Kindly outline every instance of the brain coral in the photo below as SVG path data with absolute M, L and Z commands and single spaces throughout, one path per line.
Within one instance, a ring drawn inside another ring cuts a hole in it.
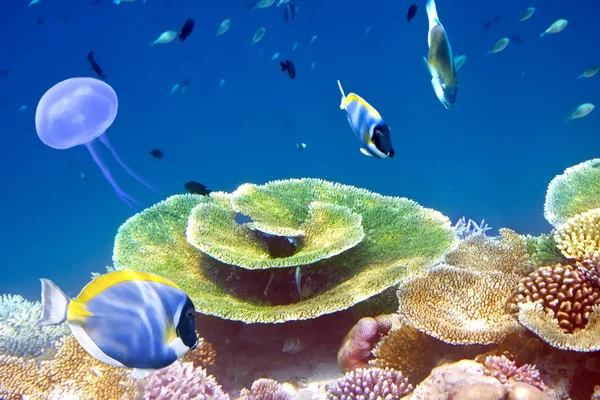
M 207 196 L 189 195 L 176 195 L 132 217 L 121 226 L 116 238 L 113 259 L 116 268 L 147 271 L 166 276 L 182 287 L 190 296 L 199 312 L 227 319 L 251 322 L 274 323 L 312 318 L 345 309 L 382 292 L 404 278 L 433 264 L 455 245 L 456 239 L 449 220 L 439 212 L 422 207 L 409 199 L 383 196 L 365 190 L 315 179 L 293 179 L 260 185 L 244 184 L 231 194 L 219 192 Z M 237 221 L 241 215 L 250 218 L 250 222 L 242 224 Z M 278 251 L 283 245 L 288 250 Z M 305 289 L 310 281 L 310 290 Z
M 544 208 L 544 214 L 549 223 L 557 228 L 568 219 L 583 212 L 593 209 L 600 208 L 600 170 L 600 159 L 592 159 L 566 169 L 563 174 L 556 176 L 549 184 L 547 191 Z

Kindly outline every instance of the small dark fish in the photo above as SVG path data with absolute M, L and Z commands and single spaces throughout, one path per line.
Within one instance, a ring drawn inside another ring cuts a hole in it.
M 289 22 L 289 21 L 294 19 L 296 14 L 297 8 L 296 4 L 291 3 L 287 3 L 284 8 L 283 14 L 283 18 L 285 22 Z
M 181 42 L 185 41 L 185 40 L 192 32 L 194 28 L 195 23 L 193 19 L 190 18 L 186 20 L 186 21 L 181 29 L 179 36 Z
M 289 75 L 290 79 L 294 79 L 296 76 L 296 70 L 294 65 L 292 61 L 288 60 L 285 60 L 285 62 L 280 62 L 281 67 L 281 71 L 285 72 Z
M 490 29 L 493 24 L 496 24 L 500 22 L 502 18 L 501 16 L 494 16 L 494 17 L 484 23 L 483 27 L 484 31 L 486 31 Z
M 91 51 L 88 54 L 87 59 L 91 66 L 91 67 L 96 74 L 100 79 L 105 80 L 106 77 L 103 71 L 99 65 L 98 65 L 94 59 L 94 53 L 95 52 Z
M 509 37 L 511 41 L 515 42 L 517 44 L 522 45 L 524 44 L 524 40 L 520 37 L 516 35 L 512 35 Z
M 10 70 L 6 69 L 0 69 L 0 78 L 4 78 L 10 74 Z
M 37 17 L 35 21 L 38 26 L 43 25 L 45 22 L 45 20 L 41 17 Z
M 209 195 L 211 192 L 206 186 L 198 182 L 192 181 L 190 181 L 184 184 L 184 188 L 188 191 L 188 193 L 194 194 L 205 195 Z
M 409 8 L 406 17 L 408 22 L 409 22 L 415 17 L 418 8 L 416 4 L 412 4 Z
M 95 7 L 103 3 L 104 0 L 92 0 L 91 3 L 91 5 Z
M 157 149 L 151 149 L 149 152 L 149 153 L 152 157 L 157 159 L 161 159 L 164 157 L 164 153 L 161 150 Z

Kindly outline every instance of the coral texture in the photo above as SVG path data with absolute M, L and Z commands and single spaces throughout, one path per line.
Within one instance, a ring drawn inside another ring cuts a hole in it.
M 50 349 L 57 340 L 63 336 L 70 334 L 70 330 L 67 324 L 63 324 L 54 326 L 40 327 L 36 323 L 41 316 L 42 307 L 40 302 L 31 302 L 18 295 L 2 295 L 0 298 L 0 354 L 5 354 L 22 357 L 36 357 L 41 355 L 45 350 Z
M 560 250 L 558 249 L 557 244 L 554 238 L 554 234 L 542 234 L 538 236 L 526 235 L 526 241 L 527 249 L 532 263 L 534 267 L 546 266 L 555 264 L 563 260 L 563 257 Z
M 360 319 L 351 329 L 345 337 L 338 352 L 337 359 L 340 369 L 344 372 L 368 366 L 368 361 L 372 358 L 371 351 L 383 336 L 391 330 L 394 323 L 398 323 L 398 314 L 387 314 L 374 317 L 365 317 Z
M 214 364 L 216 359 L 216 352 L 211 344 L 202 338 L 198 332 L 196 332 L 198 339 L 198 344 L 194 350 L 189 350 L 181 359 L 182 362 L 191 362 L 195 368 L 196 367 L 206 368 Z
M 397 399 L 410 393 L 413 388 L 402 375 L 401 373 L 388 368 L 383 369 L 372 367 L 370 368 L 360 368 L 346 373 L 345 376 L 327 385 L 327 398 L 331 400 L 344 400 L 377 399 L 388 400 Z
M 600 208 L 587 211 L 570 218 L 558 228 L 555 234 L 555 238 L 557 246 L 565 257 L 581 261 L 593 257 L 594 253 L 600 249 Z
M 261 378 L 253 382 L 251 389 L 244 388 L 240 393 L 240 400 L 292 400 L 293 396 L 290 392 L 286 391 L 282 384 L 281 384 L 275 380 L 268 378 Z
M 272 182 L 261 186 L 245 184 L 232 193 L 212 192 L 210 196 L 182 195 L 174 196 L 132 217 L 120 227 L 116 238 L 113 259 L 116 268 L 141 270 L 167 276 L 189 294 L 199 312 L 222 318 L 247 322 L 275 323 L 307 319 L 343 310 L 372 297 L 397 284 L 404 278 L 432 265 L 456 245 L 456 237 L 448 219 L 437 211 L 427 209 L 408 199 L 383 196 L 365 190 L 315 179 L 292 179 Z M 292 255 L 276 256 L 265 249 L 273 235 L 294 243 Z M 233 213 L 251 218 L 252 222 L 234 226 Z M 228 238 L 232 231 L 238 238 L 232 243 Z M 200 237 L 201 232 L 207 233 L 209 237 Z M 215 258 L 232 262 L 224 263 Z
M 217 383 L 212 375 L 208 375 L 204 369 L 200 367 L 194 367 L 193 363 L 177 361 L 170 366 L 154 372 L 144 379 L 144 400 L 228 400 L 229 397 Z
M 485 374 L 492 376 L 502 383 L 504 384 L 512 382 L 522 382 L 536 387 L 541 390 L 545 390 L 546 388 L 541 378 L 539 370 L 534 365 L 526 364 L 518 368 L 513 360 L 509 360 L 506 356 L 502 355 L 500 356 L 488 356 L 485 361 Z

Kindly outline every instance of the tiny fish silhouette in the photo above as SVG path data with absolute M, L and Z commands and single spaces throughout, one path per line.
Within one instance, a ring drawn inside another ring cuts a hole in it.
M 410 22 L 415 16 L 418 8 L 416 4 L 412 4 L 409 8 L 406 16 L 407 20 L 407 22 Z
M 92 69 L 100 79 L 105 80 L 106 77 L 102 69 L 97 63 L 94 59 L 94 53 L 95 52 L 91 51 L 88 54 L 87 59 Z
M 4 78 L 10 74 L 10 70 L 6 69 L 0 69 L 0 78 Z
M 285 22 L 289 22 L 289 21 L 294 19 L 296 14 L 297 8 L 296 4 L 291 3 L 289 3 L 285 5 L 283 13 L 283 18 Z
M 281 71 L 286 72 L 290 78 L 290 79 L 294 79 L 296 76 L 296 72 L 295 67 L 292 61 L 288 60 L 285 60 L 285 62 L 280 62 L 281 70 Z
M 181 42 L 184 42 L 186 39 L 192 32 L 194 28 L 195 23 L 193 19 L 190 18 L 186 20 L 186 21 L 181 29 L 179 36 Z
M 149 152 L 149 153 L 152 157 L 157 159 L 161 159 L 164 157 L 164 153 L 161 150 L 157 149 L 151 149 Z
M 513 42 L 514 42 L 519 45 L 523 45 L 524 44 L 524 40 L 520 37 L 516 35 L 512 35 L 508 38 Z
M 194 194 L 205 195 L 209 195 L 211 192 L 205 185 L 195 181 L 190 181 L 184 184 L 184 188 L 188 191 L 188 193 Z

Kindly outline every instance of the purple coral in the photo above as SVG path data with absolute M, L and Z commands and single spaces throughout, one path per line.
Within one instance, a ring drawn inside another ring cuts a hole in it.
M 291 400 L 292 396 L 290 393 L 286 392 L 280 383 L 275 380 L 267 378 L 262 378 L 253 382 L 250 390 L 243 388 L 240 394 L 240 399 L 245 400 Z
M 330 400 L 347 400 L 377 398 L 385 400 L 392 399 L 397 399 L 410 393 L 413 389 L 406 379 L 401 373 L 389 368 L 384 369 L 372 367 L 374 368 L 359 368 L 353 371 L 347 372 L 345 376 L 327 385 L 327 398 Z
M 168 367 L 157 371 L 144 380 L 144 400 L 229 400 L 229 397 L 217 383 L 212 375 L 208 375 L 204 369 L 199 367 L 195 368 L 192 362 L 185 362 L 177 361 Z
M 499 381 L 504 384 L 509 383 L 522 382 L 536 387 L 542 391 L 546 389 L 540 375 L 539 371 L 534 365 L 526 364 L 518 368 L 517 367 L 515 362 L 502 355 L 503 356 L 488 356 L 484 362 L 486 375 L 493 376 Z

